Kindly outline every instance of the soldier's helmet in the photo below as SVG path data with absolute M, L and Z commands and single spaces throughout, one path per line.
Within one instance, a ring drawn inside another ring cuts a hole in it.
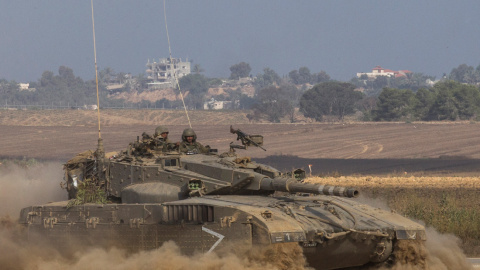
M 159 136 L 163 133 L 169 133 L 169 132 L 168 128 L 167 128 L 163 126 L 159 126 L 155 129 L 155 133 L 154 136 L 157 137 Z
M 184 130 L 182 134 L 182 140 L 185 141 L 186 141 L 186 137 L 193 136 L 193 141 L 195 142 L 197 137 L 196 134 L 193 129 L 189 128 L 188 128 Z

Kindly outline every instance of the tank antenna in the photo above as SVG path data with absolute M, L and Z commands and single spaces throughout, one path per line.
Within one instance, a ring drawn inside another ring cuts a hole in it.
M 166 31 L 168 44 L 170 60 L 173 72 L 174 80 L 174 88 L 178 88 L 183 105 L 187 118 L 190 129 L 192 127 L 188 113 L 184 100 L 183 94 L 181 90 L 176 72 L 175 65 L 176 64 L 171 62 L 173 61 L 171 50 L 169 35 L 167 23 L 166 8 L 166 2 L 165 0 L 163 1 L 164 7 L 164 15 Z
M 102 158 L 104 154 L 103 141 L 101 137 L 100 115 L 99 95 L 98 78 L 98 71 L 97 64 L 96 51 L 95 30 L 94 21 L 94 17 L 93 0 L 91 0 L 92 21 L 93 37 L 94 56 L 95 70 L 96 86 L 97 106 L 98 129 L 98 144 L 97 155 L 99 154 Z

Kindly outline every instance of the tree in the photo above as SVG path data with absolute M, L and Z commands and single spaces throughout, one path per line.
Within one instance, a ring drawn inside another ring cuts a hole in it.
M 281 81 L 281 79 L 279 75 L 272 69 L 267 67 L 262 71 L 265 73 L 261 74 L 261 73 L 256 76 L 254 83 L 256 89 L 262 89 L 268 86 L 273 85 L 280 85 Z
M 412 112 L 412 105 L 414 104 L 415 94 L 410 90 L 406 89 L 402 90 L 391 88 L 384 88 L 380 94 L 378 98 L 377 109 L 373 111 L 373 117 L 375 121 L 390 121 L 401 120 L 401 119 L 409 116 Z
M 479 111 L 480 106 L 480 94 L 479 89 L 474 86 L 470 85 L 464 85 L 462 84 L 455 88 L 453 95 L 454 97 L 455 105 L 457 109 L 458 113 L 458 117 L 462 120 L 467 120 L 476 117 Z
M 301 84 L 310 83 L 312 79 L 312 75 L 307 67 L 300 67 L 298 71 L 296 70 L 289 72 L 289 77 L 292 82 L 293 83 L 297 85 Z
M 76 82 L 76 77 L 75 77 L 72 69 L 65 66 L 60 66 L 59 69 L 58 74 L 59 72 L 59 78 L 63 81 L 69 86 L 74 85 Z
M 307 67 L 301 67 L 300 66 L 298 74 L 299 72 L 300 81 L 302 84 L 306 83 L 310 83 L 312 79 L 312 75 Z
M 391 78 L 390 78 L 386 76 L 377 76 L 373 82 L 373 88 L 382 89 L 385 87 L 388 87 L 390 82 Z
M 315 84 L 328 81 L 330 80 L 330 76 L 324 71 L 321 71 L 318 73 L 311 74 L 309 69 L 306 67 L 302 67 L 297 70 L 299 71 L 295 70 L 290 71 L 288 76 L 291 82 L 296 85 L 309 83 L 311 84 Z
M 54 73 L 51 71 L 44 71 L 40 79 L 40 86 L 42 87 L 46 87 L 48 85 L 54 84 Z
M 408 73 L 407 76 L 403 76 L 401 77 L 395 78 L 392 80 L 390 80 L 391 86 L 392 88 L 403 89 L 409 89 L 413 91 L 413 92 L 417 92 L 419 88 L 427 88 L 431 87 L 427 83 L 428 80 L 432 81 L 436 80 L 434 76 L 429 76 L 425 75 L 422 73 Z
M 185 100 L 186 105 L 192 108 L 203 108 L 203 104 L 205 100 L 205 96 L 209 88 L 208 79 L 204 75 L 198 74 L 189 74 L 182 77 L 179 81 L 180 88 L 184 91 L 188 91 L 188 94 Z
M 307 117 L 313 118 L 317 121 L 321 121 L 324 115 L 329 115 L 336 116 L 340 119 L 343 119 L 345 115 L 349 114 L 354 112 L 354 107 L 355 103 L 362 98 L 363 94 L 354 90 L 355 86 L 349 83 L 335 82 L 325 82 L 316 85 L 311 89 L 305 92 L 300 99 L 300 111 Z
M 434 85 L 433 90 L 435 94 L 435 100 L 430 107 L 427 120 L 446 120 L 469 119 L 476 117 L 480 110 L 480 93 L 478 88 L 471 85 L 467 85 L 454 81 L 445 81 Z
M 449 79 L 452 80 L 459 82 L 468 82 L 466 81 L 468 74 L 474 73 L 474 68 L 465 64 L 461 64 L 456 68 L 452 69 L 452 70 L 449 76 Z
M 112 79 L 113 78 L 115 77 L 115 73 L 113 69 L 109 67 L 107 67 L 98 72 L 99 81 L 100 81 L 106 84 L 110 83 Z
M 231 73 L 230 78 L 231 80 L 247 77 L 250 75 L 251 69 L 250 65 L 249 64 L 244 62 L 240 62 L 240 63 L 232 65 L 230 68 Z
M 288 98 L 289 95 L 287 89 L 284 87 L 277 87 L 272 85 L 259 90 L 256 95 L 259 102 L 253 106 L 254 108 L 254 114 L 261 114 L 266 115 L 268 120 L 272 122 L 279 122 L 281 118 L 291 113 L 294 109 Z
M 321 72 L 312 75 L 312 79 L 311 83 L 314 84 L 330 81 L 331 79 L 329 75 L 324 71 L 319 71 Z
M 288 76 L 291 81 L 293 84 L 297 84 L 298 85 L 300 81 L 300 76 L 297 70 L 293 70 L 289 72 Z
M 434 91 L 431 89 L 420 88 L 416 93 L 415 96 L 415 103 L 413 104 L 414 108 L 413 107 L 414 114 L 417 119 L 426 120 L 428 120 L 430 116 L 429 115 L 430 108 L 431 108 L 435 101 L 436 96 Z
M 123 72 L 119 72 L 116 76 L 116 81 L 120 84 L 126 83 L 125 82 L 127 79 L 127 74 Z
M 6 96 L 7 96 L 11 95 L 19 91 L 19 85 L 17 82 L 13 81 L 8 81 L 4 79 L 0 79 L 0 95 L 5 97 L 3 98 L 4 100 Z

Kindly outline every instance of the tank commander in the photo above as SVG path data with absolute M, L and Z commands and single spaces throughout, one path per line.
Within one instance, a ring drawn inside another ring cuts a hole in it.
M 200 143 L 196 141 L 197 137 L 196 134 L 193 129 L 189 128 L 188 128 L 183 131 L 182 136 L 182 141 L 179 145 L 179 151 L 180 153 L 189 154 L 205 154 L 209 153 L 209 146 L 204 146 Z
M 155 129 L 154 138 L 156 146 L 166 151 L 174 150 L 177 146 L 169 140 L 168 137 L 169 132 L 168 128 L 167 128 L 163 126 L 159 126 Z
M 154 137 L 156 139 L 163 142 L 171 143 L 168 138 L 169 131 L 168 128 L 162 126 L 158 126 L 155 130 Z

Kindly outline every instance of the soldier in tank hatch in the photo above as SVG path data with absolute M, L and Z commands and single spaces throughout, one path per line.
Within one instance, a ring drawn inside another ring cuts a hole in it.
M 161 148 L 165 151 L 169 151 L 174 150 L 177 146 L 169 140 L 168 136 L 169 132 L 168 128 L 167 128 L 163 126 L 158 126 L 155 130 L 154 137 L 155 143 L 157 147 Z
M 182 142 L 180 142 L 179 147 L 179 151 L 180 153 L 189 154 L 205 154 L 209 153 L 209 148 L 208 146 L 204 146 L 200 143 L 196 141 L 197 137 L 196 134 L 193 129 L 189 128 L 188 128 L 183 131 L 182 136 Z
M 171 143 L 169 139 L 168 138 L 169 131 L 168 128 L 162 126 L 158 126 L 155 130 L 154 137 L 156 139 L 163 142 L 170 143 Z

